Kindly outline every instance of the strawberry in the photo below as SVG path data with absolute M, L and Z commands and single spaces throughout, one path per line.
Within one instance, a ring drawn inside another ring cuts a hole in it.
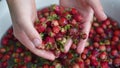
M 104 31 L 102 27 L 98 27 L 97 26 L 96 31 L 98 34 L 104 33 Z
M 59 20 L 59 22 L 60 26 L 64 26 L 68 23 L 66 19 L 63 17 L 62 16 Z
M 58 26 L 54 26 L 53 29 L 54 34 L 55 33 L 59 33 L 60 29 L 60 27 Z
M 76 21 L 80 23 L 82 20 L 83 19 L 81 15 L 77 14 L 76 14 L 73 16 Z
M 74 15 L 78 13 L 78 12 L 75 8 L 71 8 L 71 13 Z

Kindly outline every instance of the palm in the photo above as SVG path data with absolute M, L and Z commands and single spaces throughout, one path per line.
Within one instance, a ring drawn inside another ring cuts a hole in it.
M 60 0 L 60 5 L 61 5 L 65 7 L 72 8 L 73 7 L 77 9 L 81 14 L 83 17 L 84 27 L 83 32 L 86 32 L 87 36 L 88 35 L 90 30 L 92 18 L 93 18 L 93 11 L 91 7 L 84 2 L 84 0 Z M 78 45 L 77 52 L 80 53 L 82 52 L 85 46 L 87 39 L 83 40 L 80 40 L 79 44 Z

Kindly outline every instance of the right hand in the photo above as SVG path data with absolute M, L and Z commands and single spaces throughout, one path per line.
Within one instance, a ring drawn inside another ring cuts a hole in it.
M 74 8 L 72 7 L 76 8 L 83 17 L 83 20 L 84 24 L 83 25 L 84 27 L 82 32 L 85 32 L 87 34 L 87 38 L 83 40 L 84 39 L 80 39 L 80 42 L 78 43 L 77 52 L 80 54 L 83 52 L 88 38 L 91 26 L 91 22 L 93 19 L 94 13 L 96 17 L 101 21 L 107 19 L 107 17 L 104 12 L 102 6 L 100 2 L 100 0 L 60 0 L 60 5 L 68 8 Z

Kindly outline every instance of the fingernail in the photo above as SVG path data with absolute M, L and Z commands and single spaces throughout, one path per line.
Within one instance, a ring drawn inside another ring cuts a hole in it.
M 103 12 L 101 12 L 101 16 L 102 14 L 101 19 L 102 21 L 107 19 L 107 17 L 105 13 Z
M 39 39 L 35 39 L 34 38 L 33 43 L 36 47 L 40 45 L 41 45 L 41 41 Z

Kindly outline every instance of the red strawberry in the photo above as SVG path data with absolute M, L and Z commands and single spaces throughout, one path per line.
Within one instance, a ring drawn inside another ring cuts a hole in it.
M 80 68 L 84 68 L 84 64 L 83 60 L 82 60 L 78 62 Z
M 108 45 L 106 47 L 107 52 L 110 52 L 111 51 L 111 47 L 112 46 Z
M 0 53 L 0 59 L 2 59 L 3 55 L 3 54 Z
M 24 50 L 22 48 L 18 48 L 17 47 L 16 52 L 20 53 Z
M 31 62 L 32 58 L 30 55 L 24 57 L 24 62 L 26 63 Z
M 53 66 L 48 67 L 51 68 L 55 68 L 55 66 L 51 65 Z
M 102 63 L 101 61 L 101 67 L 104 68 L 109 68 L 108 62 L 107 61 L 103 61 Z
M 73 58 L 73 54 L 72 53 L 68 53 L 67 55 L 68 59 L 72 59 Z
M 104 30 L 105 29 L 107 28 L 106 24 L 102 24 L 101 26 Z
M 45 42 L 50 43 L 54 43 L 55 41 L 53 37 L 48 37 L 50 36 L 46 37 Z
M 117 47 L 118 51 L 120 51 L 120 44 L 118 44 Z
M 77 14 L 75 14 L 74 17 L 75 20 L 80 23 L 82 20 L 83 19 L 81 15 Z
M 100 51 L 106 51 L 106 49 L 105 45 L 100 45 L 99 48 Z
M 82 52 L 81 57 L 84 61 L 87 57 L 86 54 L 83 54 Z
M 16 63 L 20 63 L 21 61 L 22 60 L 18 58 L 14 58 L 14 62 Z
M 44 25 L 40 24 L 36 26 L 37 31 L 40 33 L 44 32 L 46 28 L 46 24 L 42 24 Z
M 8 64 L 5 60 L 3 63 L 2 61 L 0 68 L 7 68 Z
M 3 56 L 3 60 L 8 61 L 10 59 L 10 55 L 6 54 Z
M 98 61 L 96 60 L 91 60 L 91 64 L 94 66 L 98 66 Z
M 116 58 L 113 60 L 113 64 L 116 66 L 120 66 L 120 58 Z
M 88 66 L 90 65 L 90 59 L 87 58 L 85 61 L 85 65 Z
M 97 26 L 96 31 L 98 34 L 104 33 L 104 31 L 102 27 L 98 27 Z
M 60 6 L 54 5 L 53 6 L 54 11 L 58 14 L 60 14 Z
M 66 19 L 63 17 L 62 16 L 59 20 L 59 24 L 62 26 L 64 26 L 68 23 Z
M 108 26 L 109 25 L 111 24 L 109 19 L 108 19 L 103 22 L 103 23 Z
M 82 68 L 78 66 L 80 65 L 79 64 L 76 63 L 72 65 L 72 68 Z
M 115 30 L 114 33 L 115 36 L 120 36 L 120 30 Z
M 97 48 L 99 47 L 99 43 L 98 42 L 94 42 L 93 45 L 96 49 Z
M 49 8 L 45 8 L 41 10 L 43 14 L 44 13 L 49 12 Z
M 118 51 L 115 49 L 116 50 L 112 50 L 111 53 L 112 56 L 117 56 L 118 55 Z
M 2 53 L 2 54 L 6 52 L 6 49 L 4 48 L 0 48 L 0 53 Z
M 112 41 L 118 42 L 120 40 L 119 37 L 115 36 L 113 36 Z
M 88 52 L 88 48 L 85 48 L 83 52 L 83 54 L 87 54 Z
M 54 26 L 53 29 L 54 34 L 55 33 L 59 33 L 60 29 L 60 27 L 58 26 Z
M 74 7 L 73 9 L 72 7 L 71 12 L 73 15 L 78 13 L 78 12 Z
M 71 49 L 76 49 L 77 45 L 76 44 L 72 44 Z
M 59 24 L 57 20 L 53 20 L 51 24 L 53 26 L 58 26 Z
M 7 45 L 8 43 L 8 38 L 6 37 L 4 37 L 1 42 L 3 46 L 4 45 Z
M 100 59 L 104 60 L 107 56 L 106 57 L 106 52 L 103 52 L 99 55 Z
M 73 19 L 72 22 L 69 22 L 73 25 L 76 25 L 77 23 L 75 19 Z
M 43 17 L 39 19 L 40 23 L 43 23 L 47 20 L 45 19 L 47 18 Z

